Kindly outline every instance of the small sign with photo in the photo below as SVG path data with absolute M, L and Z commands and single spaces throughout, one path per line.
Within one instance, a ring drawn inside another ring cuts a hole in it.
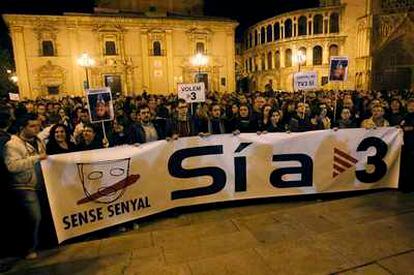
M 112 97 L 111 91 L 109 87 L 104 87 L 106 88 L 87 89 L 87 100 L 90 117 L 92 123 L 104 122 L 105 121 L 110 121 L 114 119 L 114 113 Z
M 336 57 L 331 57 L 330 61 L 329 80 L 330 82 L 335 81 L 337 81 L 342 82 L 347 80 L 347 76 L 349 64 L 349 58 L 345 56 L 342 57 L 338 56 L 334 56 Z

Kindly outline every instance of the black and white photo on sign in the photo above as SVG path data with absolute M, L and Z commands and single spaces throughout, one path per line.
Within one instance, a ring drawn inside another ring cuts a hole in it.
M 112 97 L 111 93 L 110 88 L 106 87 L 107 88 L 89 89 L 87 91 L 87 96 L 88 106 L 91 122 L 94 123 L 113 120 L 114 116 Z
M 348 57 L 331 57 L 330 62 L 329 81 L 346 81 L 347 79 L 347 73 L 349 64 L 349 60 Z

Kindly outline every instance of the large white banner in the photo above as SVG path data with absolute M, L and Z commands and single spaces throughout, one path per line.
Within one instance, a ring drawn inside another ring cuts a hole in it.
M 328 130 L 299 133 L 280 133 L 260 135 L 252 134 L 230 135 L 218 135 L 205 138 L 196 137 L 184 138 L 171 142 L 159 141 L 142 145 L 138 147 L 129 146 L 52 156 L 41 162 L 51 208 L 59 242 L 93 231 L 167 210 L 175 207 L 223 201 L 294 195 L 397 187 L 399 171 L 400 150 L 402 143 L 402 132 L 395 128 L 369 129 Z

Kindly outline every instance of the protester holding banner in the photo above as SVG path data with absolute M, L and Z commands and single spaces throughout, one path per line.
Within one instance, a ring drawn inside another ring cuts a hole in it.
M 281 111 L 277 110 L 273 110 L 271 111 L 270 122 L 266 130 L 266 131 L 270 133 L 279 132 L 284 132 L 285 130 L 283 126 L 281 125 L 282 117 Z
M 380 105 L 375 105 L 377 106 L 373 106 L 371 110 L 372 114 L 371 118 L 365 120 L 361 123 L 361 127 L 369 129 L 370 128 L 382 127 L 386 127 L 390 126 L 388 121 L 384 118 L 384 108 Z
M 48 142 L 46 146 L 46 151 L 48 155 L 60 154 L 67 153 L 75 151 L 76 147 L 74 143 L 71 142 L 70 137 L 70 133 L 67 127 L 63 124 L 56 124 L 51 128 Z
M 41 172 L 39 162 L 47 158 L 44 144 L 36 137 L 40 130 L 40 124 L 35 114 L 29 113 L 20 119 L 21 126 L 18 135 L 13 135 L 11 139 L 6 144 L 4 152 L 4 157 L 6 166 L 12 177 L 11 186 L 15 200 L 16 206 L 24 223 L 22 240 L 24 252 L 27 259 L 34 259 L 38 257 L 36 251 L 38 244 L 39 227 L 42 215 L 41 210 L 40 201 L 43 195 L 42 191 Z
M 173 133 L 176 136 L 181 137 L 185 137 L 194 136 L 196 131 L 193 119 L 192 118 L 189 114 L 188 111 L 188 104 L 185 100 L 181 99 L 178 100 L 177 112 L 175 117 L 173 117 L 172 125 Z
M 210 118 L 208 121 L 208 132 L 211 134 L 223 134 L 227 132 L 226 129 L 226 122 L 223 118 L 221 114 L 221 108 L 219 104 L 215 103 L 213 103 L 210 108 Z
M 148 105 L 140 105 L 138 113 L 139 113 L 140 121 L 135 123 L 131 125 L 127 139 L 129 144 L 143 143 L 150 142 L 167 138 L 167 137 L 171 136 L 171 132 L 166 122 L 163 127 L 155 121 L 151 121 L 151 114 L 150 109 Z
M 98 133 L 101 131 L 100 127 L 96 126 L 95 124 L 87 123 L 85 124 L 84 125 L 82 135 L 79 143 L 76 147 L 76 151 L 84 151 L 89 150 L 100 149 L 109 147 L 109 142 Z
M 244 133 L 254 133 L 258 131 L 259 131 L 258 121 L 253 118 L 250 112 L 249 106 L 244 104 L 241 104 L 239 108 L 239 114 L 238 118 L 235 122 L 235 124 L 231 125 L 232 132 L 235 134 Z

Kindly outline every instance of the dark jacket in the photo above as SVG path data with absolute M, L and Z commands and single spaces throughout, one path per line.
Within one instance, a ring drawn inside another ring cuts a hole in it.
M 130 126 L 130 127 L 128 131 L 127 143 L 130 144 L 141 143 L 139 144 L 146 143 L 146 138 L 145 131 L 141 123 L 135 123 Z M 166 138 L 171 136 L 171 129 L 169 121 L 166 119 L 159 119 L 152 121 L 152 123 L 157 133 L 158 139 L 158 140 L 162 140 Z

